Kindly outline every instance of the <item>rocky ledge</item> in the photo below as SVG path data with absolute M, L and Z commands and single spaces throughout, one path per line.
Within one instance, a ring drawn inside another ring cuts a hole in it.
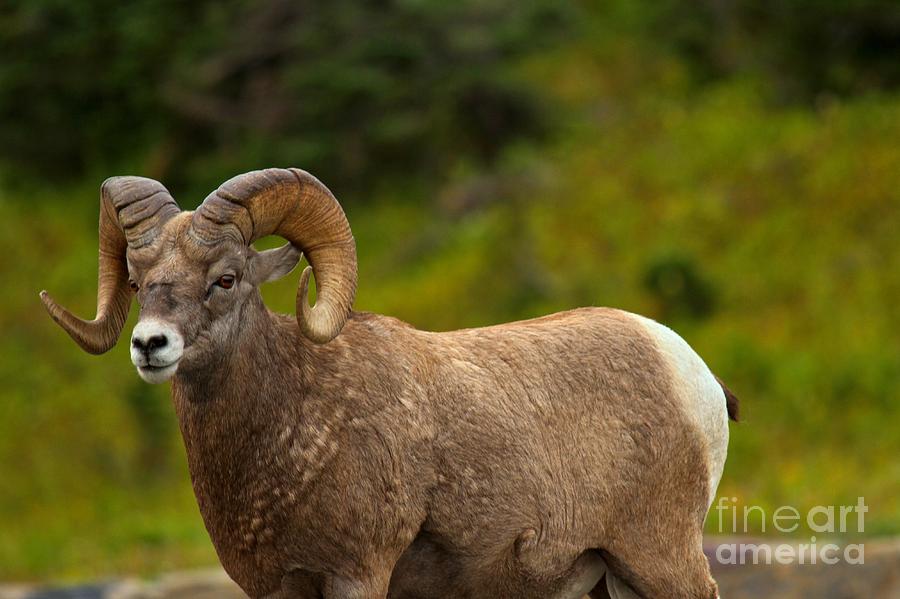
M 731 555 L 720 551 L 721 542 L 709 544 L 706 549 L 713 565 L 713 573 L 720 586 L 721 596 L 730 599 L 756 599 L 760 597 L 776 597 L 780 599 L 806 599 L 813 597 L 820 599 L 900 599 L 900 539 L 893 541 L 866 542 L 863 564 L 852 564 L 842 560 L 831 566 L 823 563 L 785 565 L 719 564 L 716 555 Z M 220 569 L 166 575 L 150 582 L 133 579 L 115 580 L 71 587 L 42 587 L 31 585 L 0 585 L 0 599 L 247 599 Z M 768 550 L 774 555 L 777 548 L 760 541 L 754 550 L 765 556 Z M 749 544 L 744 538 L 740 543 Z

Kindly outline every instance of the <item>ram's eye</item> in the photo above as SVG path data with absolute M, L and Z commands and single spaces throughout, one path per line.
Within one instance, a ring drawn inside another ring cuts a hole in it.
M 224 289 L 231 289 L 233 286 L 236 278 L 232 275 L 222 275 L 216 282 L 216 284 Z
M 139 286 L 134 280 L 129 280 L 129 284 L 132 291 L 136 293 L 138 292 L 140 287 Z

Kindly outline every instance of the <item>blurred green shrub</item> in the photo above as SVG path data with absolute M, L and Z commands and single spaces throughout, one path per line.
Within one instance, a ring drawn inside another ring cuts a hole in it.
M 680 54 L 700 82 L 739 74 L 754 73 L 770 81 L 772 99 L 783 102 L 807 102 L 828 95 L 846 96 L 877 90 L 896 90 L 900 84 L 900 63 L 895 59 L 900 51 L 900 4 L 890 0 L 639 0 L 620 0 L 604 3 L 599 10 L 610 21 L 628 28 L 634 34 Z
M 36 292 L 46 287 L 80 315 L 91 315 L 95 305 L 97 196 L 100 180 L 121 168 L 164 179 L 187 209 L 196 197 L 178 190 L 207 192 L 226 177 L 259 166 L 292 164 L 309 168 L 334 188 L 347 208 L 360 251 L 359 309 L 388 313 L 430 330 L 486 325 L 584 305 L 608 305 L 646 314 L 675 327 L 742 399 L 745 422 L 735 427 L 721 494 L 766 507 L 868 502 L 867 535 L 900 533 L 900 437 L 900 309 L 900 96 L 890 63 L 859 59 L 855 50 L 823 49 L 816 67 L 807 71 L 793 54 L 815 60 L 817 44 L 796 39 L 802 24 L 846 19 L 849 30 L 860 29 L 878 2 L 810 5 L 792 22 L 750 28 L 734 2 L 611 2 L 562 10 L 537 4 L 404 2 L 370 3 L 234 3 L 72 3 L 40 0 L 8 3 L 0 11 L 0 171 L 8 184 L 0 187 L 0 280 L 7 281 L 0 305 L 0 579 L 149 573 L 215 561 L 193 498 L 167 389 L 142 385 L 132 371 L 124 342 L 103 358 L 83 355 L 43 313 Z M 297 274 L 262 289 L 269 307 L 293 311 Z M 889 6 L 876 35 L 853 34 L 866 48 L 895 39 Z M 771 10 L 789 15 L 807 4 L 791 2 Z M 45 168 L 57 186 L 33 183 Z
M 510 142 L 539 135 L 544 129 L 539 93 L 512 78 L 508 67 L 515 58 L 546 48 L 568 27 L 571 11 L 546 0 L 521 3 L 509 0 L 479 1 L 296 2 L 292 0 L 189 2 L 145 0 L 124 3 L 105 0 L 73 3 L 54 0 L 12 0 L 0 16 L 0 114 L 16 116 L 0 120 L 0 160 L 16 170 L 51 180 L 82 175 L 90 168 L 122 168 L 137 160 L 143 172 L 165 179 L 177 189 L 186 181 L 208 186 L 249 165 L 301 164 L 325 178 L 361 187 L 387 175 L 418 169 L 440 174 L 462 157 L 489 162 Z
M 700 318 L 707 317 L 713 309 L 713 293 L 700 274 L 698 266 L 694 261 L 682 256 L 665 256 L 653 260 L 646 269 L 643 279 L 643 284 L 659 306 L 656 311 L 662 320 L 670 321 L 679 317 Z

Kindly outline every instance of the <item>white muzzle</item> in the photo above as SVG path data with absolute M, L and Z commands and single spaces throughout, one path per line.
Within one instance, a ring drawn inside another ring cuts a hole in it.
M 181 334 L 170 324 L 156 319 L 147 319 L 139 322 L 135 327 L 132 334 L 130 355 L 133 363 L 137 368 L 139 374 L 147 383 L 155 384 L 167 381 L 174 375 L 178 367 L 178 363 L 183 354 L 184 344 Z

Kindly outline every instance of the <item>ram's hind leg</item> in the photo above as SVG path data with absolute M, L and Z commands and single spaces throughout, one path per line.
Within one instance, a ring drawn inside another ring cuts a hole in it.
M 575 562 L 569 572 L 565 575 L 562 587 L 553 597 L 553 599 L 581 599 L 595 588 L 602 580 L 607 571 L 607 565 L 599 552 L 590 550 L 581 554 Z
M 610 573 L 607 573 L 588 595 L 590 599 L 640 599 L 637 594 L 620 580 Z
M 612 599 L 608 590 L 607 581 L 611 575 L 608 572 L 597 584 L 588 595 L 592 599 Z
M 717 586 L 711 575 L 708 559 L 702 550 L 700 531 L 695 534 L 684 536 L 673 535 L 667 539 L 659 539 L 657 543 L 643 545 L 640 541 L 627 547 L 618 547 L 606 555 L 609 571 L 607 578 L 608 595 L 613 599 L 634 599 L 638 597 L 665 597 L 669 599 L 715 599 L 718 595 Z
M 640 599 L 638 595 L 619 578 L 608 571 L 605 575 L 589 593 L 590 599 Z
M 613 575 L 608 574 L 605 579 L 605 587 L 604 589 L 605 595 L 596 595 L 610 598 L 611 599 L 640 599 L 636 593 L 622 581 Z

